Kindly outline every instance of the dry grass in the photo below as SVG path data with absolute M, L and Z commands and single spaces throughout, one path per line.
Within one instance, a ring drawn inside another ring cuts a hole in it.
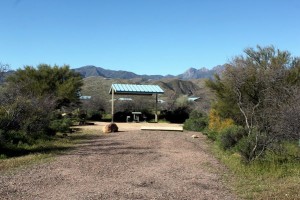
M 27 166 L 33 164 L 40 162 L 46 162 L 53 159 L 53 154 L 47 154 L 35 153 L 37 154 L 32 154 L 24 156 L 12 158 L 4 159 L 0 160 L 0 171 L 5 171 L 14 169 Z

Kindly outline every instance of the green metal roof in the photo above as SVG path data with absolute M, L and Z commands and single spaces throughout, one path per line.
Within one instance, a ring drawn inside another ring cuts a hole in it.
M 114 90 L 114 94 L 138 94 L 145 95 L 158 94 L 162 94 L 165 92 L 157 85 L 144 85 L 126 84 L 112 84 L 111 88 L 109 92 L 110 94 L 112 93 L 112 89 Z

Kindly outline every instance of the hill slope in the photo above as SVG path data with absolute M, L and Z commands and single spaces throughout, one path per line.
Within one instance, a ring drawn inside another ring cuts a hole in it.
M 164 94 L 159 96 L 159 99 L 166 100 L 184 95 L 191 96 L 196 96 L 201 98 L 199 105 L 204 109 L 202 110 L 206 110 L 210 107 L 210 102 L 213 96 L 211 92 L 205 87 L 205 80 L 203 79 L 186 80 L 174 79 L 147 80 L 139 78 L 131 79 L 111 79 L 100 77 L 88 77 L 83 79 L 84 83 L 81 94 L 84 95 L 91 96 L 100 100 L 109 106 L 110 104 L 111 96 L 109 93 L 110 88 L 113 83 L 128 84 L 152 84 L 159 85 L 165 92 Z
M 151 79 L 160 79 L 164 77 L 165 76 L 157 75 L 138 75 L 132 72 L 120 70 L 117 70 L 119 71 L 106 69 L 103 68 L 90 65 L 88 66 L 86 66 L 74 69 L 75 71 L 80 73 L 84 77 L 97 76 L 116 79 L 118 78 L 121 79 L 132 79 L 136 78 Z
M 117 79 L 130 79 L 139 78 L 147 80 L 150 79 L 158 80 L 168 78 L 176 78 L 185 80 L 194 79 L 208 78 L 212 78 L 215 73 L 221 73 L 224 69 L 224 65 L 219 65 L 211 69 L 202 68 L 200 69 L 191 68 L 186 71 L 183 73 L 176 76 L 169 75 L 165 76 L 159 75 L 139 75 L 132 72 L 120 70 L 118 71 L 114 70 L 110 70 L 90 65 L 88 66 L 81 67 L 79 68 L 75 68 L 74 71 L 78 72 L 84 77 L 98 76 L 103 77 Z

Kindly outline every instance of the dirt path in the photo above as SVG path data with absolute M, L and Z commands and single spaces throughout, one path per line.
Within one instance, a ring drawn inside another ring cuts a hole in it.
M 60 156 L 52 162 L 37 165 L 21 170 L 14 174 L 0 174 L 0 199 L 97 199 L 210 199 L 234 199 L 234 197 L 225 187 L 220 177 L 220 172 L 225 171 L 218 162 L 207 150 L 207 145 L 203 136 L 197 139 L 191 138 L 192 132 L 153 132 L 133 130 L 111 134 L 107 136 L 101 136 L 84 141 L 73 150 Z

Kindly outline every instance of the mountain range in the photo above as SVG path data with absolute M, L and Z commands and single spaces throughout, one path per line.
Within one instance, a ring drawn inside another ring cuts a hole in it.
M 93 76 L 100 76 L 98 77 L 117 79 L 117 78 L 122 79 L 128 79 L 141 78 L 147 80 L 151 79 L 155 80 L 159 80 L 165 78 L 176 78 L 186 80 L 191 79 L 212 78 L 215 73 L 219 74 L 224 70 L 225 66 L 223 65 L 219 65 L 211 69 L 203 68 L 198 69 L 192 68 L 190 68 L 183 73 L 176 76 L 170 75 L 163 76 L 161 75 L 139 75 L 132 72 L 120 70 L 113 70 L 105 69 L 101 67 L 97 67 L 92 65 L 87 65 L 89 66 L 78 67 L 80 68 L 76 68 L 73 70 L 79 73 L 85 78 Z
M 214 74 L 220 74 L 224 71 L 225 67 L 225 65 L 220 65 L 216 66 L 211 69 L 203 68 L 198 69 L 194 68 L 190 68 L 181 74 L 175 76 L 173 75 L 165 75 L 167 76 L 159 75 L 140 75 L 132 72 L 121 70 L 113 70 L 105 69 L 101 67 L 98 67 L 91 65 L 81 67 L 72 69 L 76 72 L 80 73 L 83 77 L 83 78 L 92 77 L 99 77 L 115 79 L 137 79 L 135 78 L 146 80 L 157 80 L 169 78 L 180 79 L 184 80 L 197 79 L 207 78 L 209 79 L 213 78 Z M 4 81 L 3 79 L 7 76 L 14 73 L 14 71 L 12 70 L 3 74 L 5 75 L 0 79 L 0 83 Z

